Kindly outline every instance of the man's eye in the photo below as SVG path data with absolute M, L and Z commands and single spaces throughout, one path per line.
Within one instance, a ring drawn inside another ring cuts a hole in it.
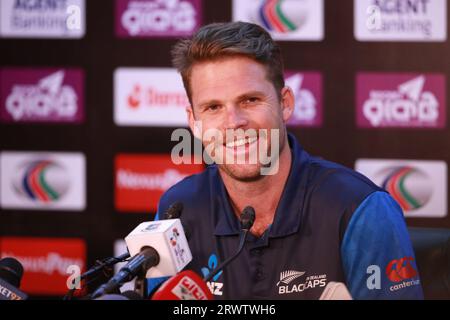
M 210 111 L 215 111 L 219 109 L 219 105 L 211 105 L 207 107 L 207 110 Z
M 256 97 L 250 97 L 246 99 L 243 101 L 246 103 L 254 103 L 259 102 L 260 99 Z

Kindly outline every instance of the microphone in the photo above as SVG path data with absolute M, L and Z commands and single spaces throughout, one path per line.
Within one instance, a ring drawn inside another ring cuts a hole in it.
M 179 219 L 172 219 L 168 220 L 163 220 L 140 223 L 125 239 L 126 244 L 131 255 L 135 255 L 140 251 L 142 247 L 151 246 L 159 253 L 160 259 L 160 263 L 148 270 L 146 274 L 146 278 L 155 278 L 173 276 L 179 272 L 192 260 L 192 256 L 185 234 L 183 227 Z
M 180 202 L 175 202 L 164 212 L 163 216 L 163 220 L 175 219 L 179 219 L 183 210 L 183 204 Z
M 214 300 L 211 292 L 206 284 L 200 276 L 191 270 L 181 272 L 167 280 L 153 295 L 151 299 L 154 300 Z
M 92 294 L 91 298 L 95 299 L 103 295 L 113 293 L 115 292 L 125 283 L 132 280 L 137 274 L 141 272 L 145 272 L 152 267 L 158 265 L 159 261 L 159 255 L 157 251 L 153 248 L 149 246 L 144 246 L 141 251 L 137 254 L 112 278 L 105 284 L 101 286 Z
M 178 201 L 174 203 L 162 214 L 162 220 L 179 219 L 183 210 L 184 206 L 181 202 Z M 185 234 L 187 239 L 189 239 L 191 235 L 191 231 L 189 227 L 185 225 L 183 225 Z
M 241 252 L 244 246 L 249 231 L 253 225 L 255 220 L 255 211 L 253 207 L 247 205 L 244 209 L 241 215 L 240 214 L 241 229 L 238 249 L 235 254 L 230 257 L 220 264 L 210 273 L 204 278 L 204 282 L 208 282 L 218 273 L 226 266 L 230 264 Z
M 127 252 L 117 257 L 110 257 L 100 261 L 97 260 L 95 265 L 87 271 L 80 276 L 80 282 L 88 278 L 95 276 L 100 272 L 104 271 L 105 275 L 113 272 L 110 267 L 120 262 L 124 261 L 130 257 L 130 254 Z M 76 289 L 74 288 L 69 290 L 62 300 L 70 300 L 72 299 Z
M 172 276 L 176 274 L 184 268 L 192 259 L 192 255 L 187 242 L 180 219 L 165 220 L 140 223 L 125 239 L 129 253 L 133 257 L 129 263 L 124 267 L 107 283 L 98 288 L 91 297 L 96 298 L 104 294 L 111 293 L 118 290 L 124 283 L 131 280 L 136 276 L 140 274 L 145 275 L 146 278 L 152 278 Z
M 123 254 L 116 257 L 109 257 L 102 261 L 97 261 L 97 264 L 95 265 L 87 271 L 80 276 L 80 280 L 83 280 L 96 274 L 102 271 L 106 268 L 110 267 L 116 264 L 124 261 L 130 257 L 130 254 L 127 252 Z
M 143 299 L 139 294 L 134 291 L 130 290 L 129 290 L 119 294 L 107 294 L 95 299 L 96 300 L 143 300 Z
M 24 270 L 22 265 L 19 261 L 14 258 L 7 257 L 0 260 L 0 300 L 23 300 L 27 299 L 27 295 L 18 289 L 20 286 L 21 279 L 23 275 Z

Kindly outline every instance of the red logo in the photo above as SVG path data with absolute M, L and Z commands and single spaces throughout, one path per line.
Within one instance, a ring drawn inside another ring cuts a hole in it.
M 82 239 L 60 238 L 26 238 L 6 237 L 0 239 L 0 249 L 1 257 L 11 257 L 15 258 L 23 265 L 24 271 L 20 289 L 28 294 L 39 295 L 62 295 L 66 294 L 68 290 L 67 283 L 68 278 L 71 274 L 68 271 L 69 266 L 78 266 L 81 273 L 85 271 L 86 259 L 86 248 L 85 243 Z
M 411 264 L 415 259 L 411 257 L 403 257 L 403 258 L 391 261 L 386 268 L 386 274 L 390 281 L 395 282 L 400 282 L 400 281 L 415 277 L 417 274 L 417 272 Z
M 185 164 L 177 165 L 172 162 L 170 154 L 156 155 L 145 155 L 119 154 L 115 160 L 115 208 L 120 211 L 143 212 L 156 212 L 159 199 L 165 191 L 178 182 L 188 176 L 203 171 L 204 167 L 202 164 Z
M 128 96 L 128 105 L 132 108 L 138 108 L 141 102 L 141 88 L 137 83 L 133 88 L 133 89 L 132 93 Z

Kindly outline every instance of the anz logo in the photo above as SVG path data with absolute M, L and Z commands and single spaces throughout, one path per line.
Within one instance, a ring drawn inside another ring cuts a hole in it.
M 223 283 L 221 282 L 217 282 L 217 281 L 222 274 L 223 271 L 221 271 L 211 279 L 214 281 L 208 281 L 207 284 L 212 294 L 218 296 L 222 296 L 223 294 Z M 207 277 L 211 271 L 212 272 L 218 265 L 218 260 L 216 255 L 215 254 L 211 254 L 208 260 L 208 266 L 206 267 L 201 268 L 201 271 L 203 275 L 203 277 Z

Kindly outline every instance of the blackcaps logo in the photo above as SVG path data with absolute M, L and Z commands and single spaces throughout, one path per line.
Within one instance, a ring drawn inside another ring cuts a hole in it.
M 317 287 L 325 287 L 327 282 L 327 274 L 307 276 L 301 283 L 297 284 L 290 284 L 295 280 L 299 278 L 304 276 L 306 272 L 303 271 L 287 270 L 280 273 L 280 281 L 277 282 L 278 292 L 280 295 L 285 294 L 300 293 L 304 291 L 309 289 L 313 289 Z
M 277 284 L 278 287 L 280 283 L 281 282 L 287 285 L 288 284 L 299 277 L 300 277 L 305 274 L 305 272 L 301 272 L 290 270 L 279 273 L 281 274 L 280 275 L 280 280 Z

